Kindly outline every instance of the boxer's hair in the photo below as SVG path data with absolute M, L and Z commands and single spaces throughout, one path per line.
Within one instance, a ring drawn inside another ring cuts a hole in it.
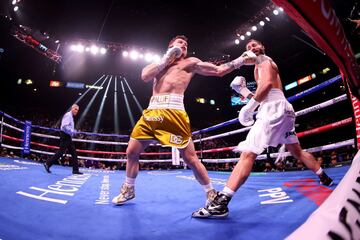
M 255 42 L 261 45 L 263 49 L 262 52 L 262 54 L 265 54 L 265 47 L 263 43 L 255 39 L 249 39 L 246 44 L 245 46 L 246 46 L 251 42 Z
M 255 39 L 249 39 L 246 44 L 246 46 L 251 42 L 253 41 L 258 43 L 262 45 L 263 46 L 265 45 L 261 42 Z
M 188 38 L 184 35 L 178 35 L 174 37 L 169 41 L 168 47 L 169 46 L 170 47 L 176 39 L 181 39 L 187 42 L 188 40 Z

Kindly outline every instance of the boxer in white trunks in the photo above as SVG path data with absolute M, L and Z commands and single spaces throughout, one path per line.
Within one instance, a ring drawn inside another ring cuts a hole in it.
M 239 188 L 247 179 L 252 169 L 256 157 L 260 154 L 269 146 L 277 146 L 283 143 L 293 157 L 301 161 L 320 178 L 320 183 L 327 186 L 331 186 L 333 181 L 323 170 L 312 154 L 302 150 L 295 132 L 295 113 L 293 107 L 286 99 L 282 90 L 282 85 L 277 66 L 271 58 L 265 55 L 265 48 L 263 44 L 257 40 L 251 39 L 246 46 L 246 51 L 252 51 L 257 57 L 253 64 L 255 65 L 254 76 L 257 84 L 257 88 L 255 94 L 251 93 L 247 88 L 245 79 L 242 77 L 236 77 L 230 85 L 233 89 L 246 98 L 251 98 L 249 102 L 242 108 L 239 114 L 239 120 L 242 125 L 247 126 L 253 125 L 248 134 L 245 141 L 240 142 L 236 150 L 241 152 L 240 159 L 233 170 L 223 190 L 219 192 L 213 201 L 208 205 L 193 213 L 193 217 L 206 218 L 219 218 L 228 216 L 228 204 L 232 197 Z M 253 117 L 254 111 L 259 107 L 255 123 Z

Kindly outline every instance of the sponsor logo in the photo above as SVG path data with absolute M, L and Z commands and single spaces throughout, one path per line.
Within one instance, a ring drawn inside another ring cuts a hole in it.
M 169 142 L 172 143 L 179 145 L 183 143 L 183 137 L 179 135 L 175 135 L 171 134 L 170 137 L 170 138 Z
M 288 196 L 286 192 L 281 189 L 283 188 L 278 187 L 276 188 L 267 189 L 259 190 L 257 191 L 263 193 L 258 196 L 261 197 L 266 197 L 271 198 L 264 201 L 261 201 L 260 204 L 279 204 L 293 202 L 293 200 Z
M 95 204 L 101 204 L 99 205 L 109 204 L 109 198 L 110 192 L 109 194 L 110 184 L 110 180 L 109 175 L 105 175 L 104 177 L 103 175 L 103 179 L 101 183 L 100 189 L 100 193 L 99 197 L 95 202 Z
M 159 95 L 155 96 L 152 96 L 150 100 L 150 103 L 169 103 L 170 99 L 170 96 L 168 95 Z
M 18 166 L 16 165 L 0 164 L 0 171 L 4 171 L 15 170 L 24 170 L 29 168 L 26 167 Z
M 31 121 L 25 121 L 23 137 L 23 142 L 22 147 L 23 145 L 23 151 L 22 149 L 23 154 L 27 154 L 26 155 L 30 153 L 30 149 L 31 135 Z
M 296 132 L 294 131 L 290 131 L 285 133 L 285 138 L 289 138 L 288 137 L 293 135 L 296 136 Z
M 144 116 L 145 121 L 152 122 L 160 122 L 162 123 L 164 119 L 164 116 Z
M 27 197 L 39 200 L 51 202 L 61 204 L 65 204 L 69 201 L 65 199 L 64 200 L 64 196 L 72 197 L 80 188 L 92 175 L 86 174 L 82 175 L 72 175 L 61 180 L 56 182 L 55 184 L 50 185 L 46 188 L 41 188 L 32 186 L 30 187 L 31 193 L 21 191 L 15 192 L 18 194 Z
M 18 160 L 14 160 L 15 164 L 16 163 L 27 165 L 38 165 L 38 166 L 42 165 L 42 164 L 35 162 L 30 162 Z

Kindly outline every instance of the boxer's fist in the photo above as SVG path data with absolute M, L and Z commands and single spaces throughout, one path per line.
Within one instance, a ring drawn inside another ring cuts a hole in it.
M 239 68 L 244 65 L 254 65 L 256 63 L 257 57 L 253 52 L 249 50 L 249 51 L 244 52 L 241 56 L 236 59 L 233 60 L 232 63 L 235 69 Z
M 170 48 L 169 48 L 160 61 L 160 62 L 158 65 L 159 72 L 160 71 L 162 71 L 165 67 L 169 65 L 173 62 L 176 60 L 174 59 L 181 57 L 182 51 L 182 50 L 180 47 L 174 46 Z
M 236 76 L 232 82 L 231 82 L 230 86 L 231 88 L 242 96 L 246 98 L 251 94 L 253 94 L 247 87 L 246 80 L 245 78 L 241 76 Z
M 251 98 L 249 102 L 240 110 L 238 118 L 239 122 L 244 126 L 251 126 L 253 123 L 254 125 L 254 119 L 253 117 L 255 109 L 259 106 L 260 103 L 258 102 L 253 98 Z

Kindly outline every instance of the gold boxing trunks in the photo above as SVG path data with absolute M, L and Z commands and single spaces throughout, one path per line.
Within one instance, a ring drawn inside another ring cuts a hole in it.
M 153 139 L 159 141 L 162 146 L 170 146 L 178 148 L 185 148 L 188 144 L 191 138 L 191 131 L 189 118 L 184 109 L 183 102 L 183 95 L 175 94 L 162 94 L 160 95 L 155 95 L 151 97 L 148 109 L 144 110 L 141 117 L 134 127 L 130 137 L 139 140 L 149 140 Z

